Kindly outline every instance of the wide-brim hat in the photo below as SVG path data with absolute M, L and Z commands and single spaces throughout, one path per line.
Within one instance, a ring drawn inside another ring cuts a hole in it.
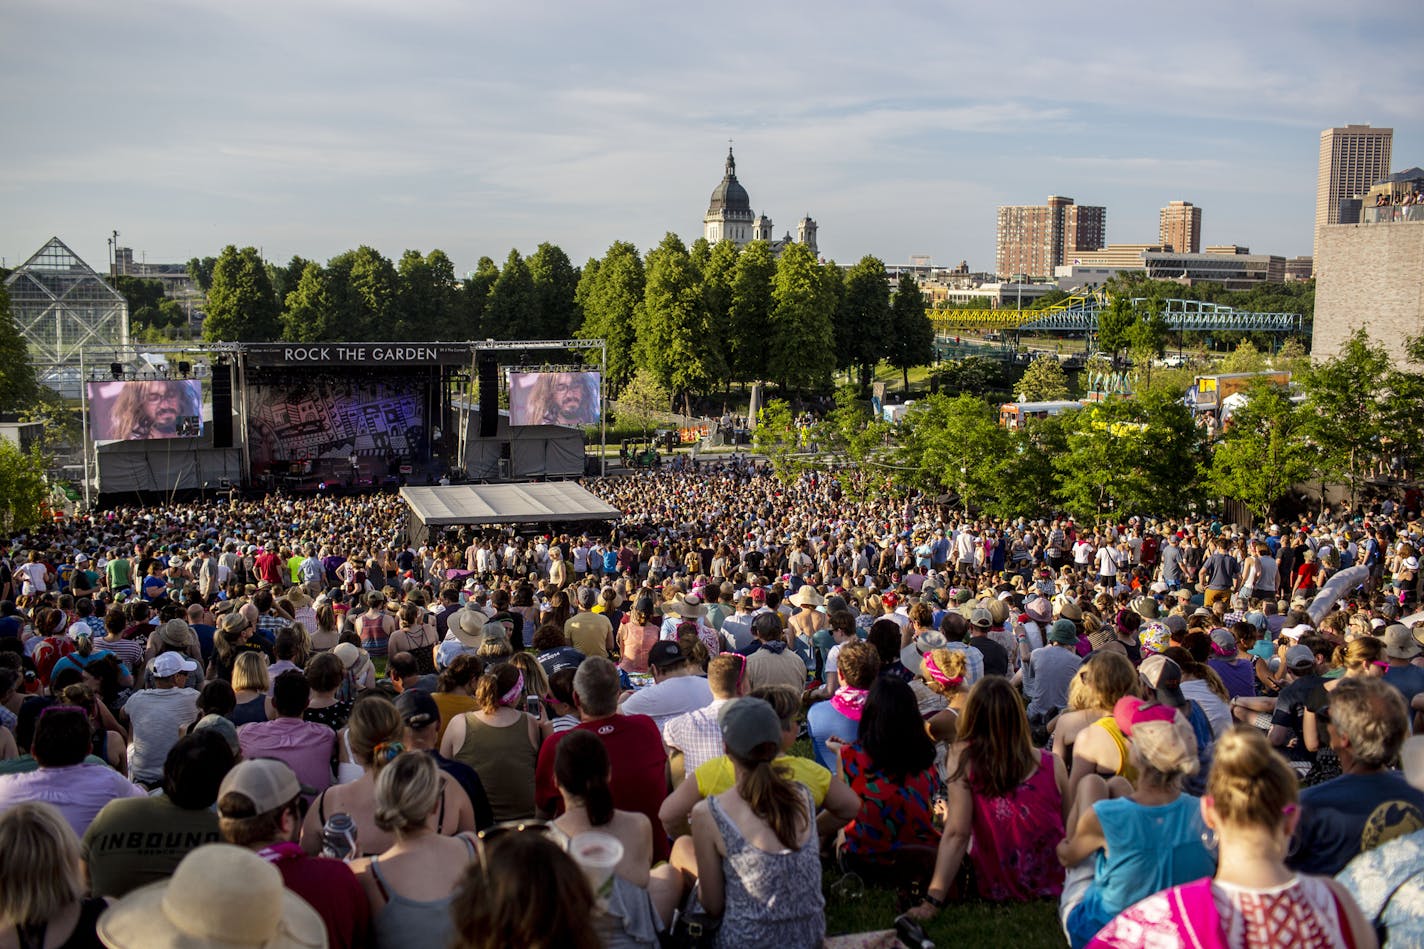
M 216 842 L 196 848 L 185 857 L 170 878 L 134 890 L 110 906 L 99 919 L 95 931 L 106 947 L 121 949 L 316 949 L 327 946 L 326 925 L 310 903 L 286 888 L 279 870 L 248 849 Z M 241 886 L 215 886 L 215 881 L 240 881 Z
M 226 633 L 239 632 L 247 628 L 248 624 L 248 620 L 239 610 L 234 608 L 229 612 L 223 615 L 220 621 L 220 631 Z
M 184 620 L 175 618 L 164 623 L 159 629 L 159 637 L 161 641 L 169 645 L 180 647 L 186 646 L 189 642 L 190 628 Z
M 691 594 L 685 594 L 669 600 L 662 604 L 661 610 L 664 615 L 673 614 L 686 619 L 696 619 L 705 615 L 707 608 L 698 596 Z
M 449 621 L 447 628 L 462 645 L 472 648 L 479 648 L 483 643 L 486 637 L 485 632 L 487 617 L 482 611 L 462 607 Z
M 809 583 L 800 587 L 796 593 L 789 598 L 789 602 L 798 607 L 813 609 L 824 605 L 824 599 Z
M 943 633 L 931 630 L 920 634 L 901 650 L 900 659 L 903 666 L 917 676 L 920 672 L 923 656 L 936 649 L 947 648 L 949 644 Z

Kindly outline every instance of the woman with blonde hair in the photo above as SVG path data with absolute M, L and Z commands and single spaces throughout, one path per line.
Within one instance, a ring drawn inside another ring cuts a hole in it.
M 51 804 L 31 801 L 13 805 L 0 814 L 0 946 L 33 949 L 100 946 L 94 927 L 108 903 L 103 897 L 89 898 L 81 868 L 80 842 L 66 819 Z
M 1085 658 L 1069 686 L 1068 711 L 1059 716 L 1053 728 L 1053 750 L 1064 762 L 1069 775 L 1066 799 L 1073 802 L 1079 784 L 1087 775 L 1097 774 L 1105 778 L 1122 775 L 1130 784 L 1136 780 L 1136 770 L 1129 755 L 1127 741 L 1113 721 L 1112 712 L 1117 702 L 1125 696 L 1139 694 L 1139 677 L 1131 662 L 1120 652 L 1094 652 Z M 1073 822 L 1074 815 L 1070 812 L 1068 821 Z
M 352 868 L 366 892 L 372 913 L 375 949 L 402 949 L 407 946 L 447 946 L 455 930 L 449 910 L 466 865 L 475 855 L 475 843 L 469 835 L 442 836 L 435 827 L 443 792 L 441 773 L 431 755 L 407 752 L 399 754 L 377 774 L 374 791 L 374 822 L 378 828 L 394 837 L 394 843 L 379 855 L 352 862 Z
M 478 708 L 451 719 L 441 740 L 440 753 L 469 765 L 479 774 L 488 796 L 496 821 L 527 819 L 535 815 L 535 773 L 539 749 L 545 736 L 540 722 L 523 710 L 525 679 L 519 668 L 511 662 L 487 671 L 476 683 L 473 698 Z
M 377 822 L 376 782 L 381 770 L 405 750 L 400 740 L 405 725 L 394 704 L 382 695 L 366 695 L 353 706 L 347 726 L 340 735 L 338 753 L 360 767 L 362 775 L 348 783 L 332 785 L 316 797 L 304 820 L 300 837 L 301 847 L 312 855 L 320 851 L 322 830 L 329 815 L 341 812 L 350 815 L 356 826 L 358 847 L 363 856 L 381 854 L 396 842 L 395 834 Z M 434 829 L 443 835 L 451 836 L 475 829 L 473 808 L 467 795 L 455 780 L 442 772 L 440 776 L 441 792 Z
M 925 720 L 925 726 L 931 738 L 938 743 L 953 742 L 957 733 L 957 723 L 967 701 L 969 690 L 965 683 L 968 675 L 968 661 L 967 652 L 941 648 L 933 650 L 922 659 L 920 672 L 924 686 L 947 702 L 945 707 Z
M 268 701 L 271 685 L 267 661 L 263 654 L 256 652 L 243 652 L 238 655 L 234 665 L 231 683 L 235 693 L 236 703 L 232 713 L 228 716 L 235 726 L 268 721 L 272 716 Z
M 341 621 L 332 602 L 328 599 L 323 601 L 315 610 L 315 623 L 310 634 L 311 649 L 315 653 L 331 652 L 339 641 Z
M 1172 887 L 1140 901 L 1117 916 L 1087 944 L 1094 949 L 1125 949 L 1149 945 L 1228 946 L 1252 949 L 1289 945 L 1296 949 L 1374 948 L 1378 939 L 1347 890 L 1331 878 L 1296 874 L 1285 863 L 1300 815 L 1296 775 L 1258 729 L 1238 725 L 1218 741 L 1200 810 L 1208 846 L 1218 851 L 1216 875 Z
M 1384 642 L 1372 636 L 1353 640 L 1335 648 L 1332 659 L 1333 665 L 1343 669 L 1343 675 L 1325 681 L 1323 688 L 1327 695 L 1335 690 L 1343 679 L 1357 677 L 1382 677 L 1388 668 Z M 1302 734 L 1306 750 L 1317 755 L 1316 764 L 1309 777 L 1312 785 L 1339 774 L 1338 759 L 1329 745 L 1325 730 L 1316 711 L 1317 706 L 1307 705 L 1303 711 Z

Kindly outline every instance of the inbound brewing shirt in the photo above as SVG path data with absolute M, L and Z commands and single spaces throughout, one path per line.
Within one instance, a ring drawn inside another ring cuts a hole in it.
M 217 815 L 212 809 L 190 810 L 180 808 L 163 795 L 159 796 L 117 799 L 104 806 L 88 827 L 82 841 L 82 855 L 88 865 L 93 896 L 120 897 L 141 886 L 170 877 L 181 860 L 192 850 L 201 845 L 221 841 Z

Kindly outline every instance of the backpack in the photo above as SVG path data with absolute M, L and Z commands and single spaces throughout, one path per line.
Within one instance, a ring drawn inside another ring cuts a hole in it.
M 32 658 L 42 684 L 48 688 L 52 671 L 57 663 L 66 656 L 73 654 L 76 650 L 76 643 L 66 635 L 46 636 L 36 646 L 32 654 Z

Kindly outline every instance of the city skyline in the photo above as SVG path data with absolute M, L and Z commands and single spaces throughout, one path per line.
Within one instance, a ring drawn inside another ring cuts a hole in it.
M 462 274 L 483 254 L 501 262 L 512 246 L 530 254 L 541 240 L 560 245 L 577 265 L 624 239 L 647 251 L 668 230 L 695 241 L 731 138 L 754 211 L 770 213 L 781 233 L 807 212 L 819 222 L 821 255 L 847 264 L 868 253 L 895 264 L 926 254 L 938 265 L 993 271 L 997 207 L 1040 203 L 1050 193 L 1108 209 L 1107 244 L 1155 242 L 1161 208 L 1178 199 L 1203 208 L 1202 246 L 1235 243 L 1287 258 L 1311 253 L 1320 130 L 1359 122 L 1394 128 L 1394 166 L 1424 164 L 1423 20 L 1408 0 L 1355 10 L 1321 2 L 1199 6 L 1188 23 L 1117 2 L 1069 19 L 1061 7 L 1034 2 L 983 11 L 904 2 L 871 11 L 848 4 L 769 8 L 734 2 L 703 10 L 476 6 L 445 0 L 396 7 L 370 0 L 214 5 L 140 1 L 120 7 L 18 0 L 7 7 L 0 59 L 7 95 L 0 255 L 14 268 L 55 235 L 103 271 L 110 232 L 152 262 L 216 254 L 227 243 L 258 246 L 274 262 L 299 254 L 319 261 L 366 242 L 394 259 L 406 248 L 446 250 Z M 1159 80 L 1167 53 L 1192 68 L 1173 67 L 1170 86 Z M 1032 38 L 1004 23 L 1032 23 L 1052 36 Z

